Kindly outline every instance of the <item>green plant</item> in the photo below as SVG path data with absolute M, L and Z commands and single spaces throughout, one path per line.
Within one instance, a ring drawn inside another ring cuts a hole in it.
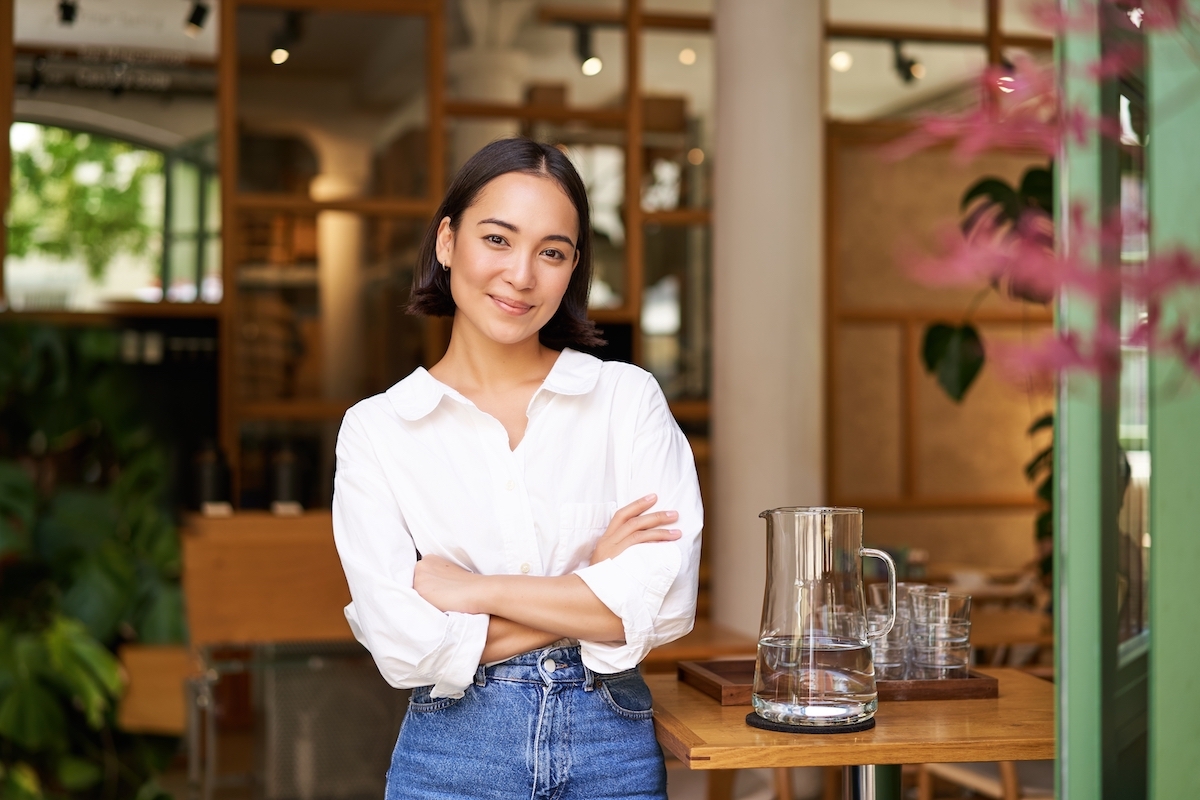
M 115 708 L 122 686 L 114 649 L 125 641 L 168 643 L 184 640 L 177 532 L 165 507 L 168 472 L 165 454 L 139 405 L 136 383 L 117 359 L 118 336 L 112 331 L 0 325 L 0 798 L 85 797 L 151 800 L 161 794 L 153 778 L 174 752 L 175 740 L 124 734 L 115 726 Z
M 1045 305 L 1051 298 L 1028 286 L 1012 283 L 1003 286 L 994 280 L 976 295 L 960 323 L 936 322 L 927 327 L 923 338 L 922 355 L 926 371 L 936 375 L 939 384 L 951 399 L 960 403 L 986 363 L 986 352 L 979 332 L 970 319 L 977 306 L 991 292 L 1005 292 L 1012 298 Z M 1028 169 L 1016 187 L 999 178 L 987 176 L 973 184 L 963 195 L 959 210 L 965 213 L 961 226 L 963 236 L 969 238 L 983 229 L 1014 236 L 1017 226 L 1028 223 L 1031 217 L 1051 222 L 1053 205 L 1053 165 L 1047 168 L 1035 167 Z M 1025 466 L 1026 479 L 1037 484 L 1036 495 L 1044 504 L 1035 521 L 1039 571 L 1045 581 L 1052 572 L 1053 505 L 1053 445 L 1052 441 Z M 1027 433 L 1032 436 L 1043 430 L 1053 431 L 1054 415 L 1049 412 L 1033 422 Z M 1052 235 L 1047 228 L 1044 245 L 1053 247 Z
M 20 258 L 33 251 L 64 261 L 78 258 L 86 263 L 93 279 L 101 277 L 110 261 L 119 253 L 142 253 L 150 242 L 154 228 L 146 222 L 145 196 L 149 177 L 163 173 L 163 154 L 127 143 L 84 132 L 18 122 L 20 134 L 13 137 L 20 145 L 13 148 L 11 181 L 12 193 L 7 223 L 7 254 Z

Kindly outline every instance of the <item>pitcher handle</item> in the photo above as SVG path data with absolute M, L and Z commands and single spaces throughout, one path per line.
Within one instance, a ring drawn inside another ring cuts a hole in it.
M 893 559 L 885 552 L 877 549 L 864 547 L 860 549 L 860 555 L 877 558 L 883 561 L 887 569 L 889 590 L 889 618 L 885 627 L 877 633 L 872 633 L 868 627 L 868 640 L 874 640 L 886 636 L 892 629 L 895 623 L 897 609 L 896 605 L 897 587 L 897 576 L 896 569 Z

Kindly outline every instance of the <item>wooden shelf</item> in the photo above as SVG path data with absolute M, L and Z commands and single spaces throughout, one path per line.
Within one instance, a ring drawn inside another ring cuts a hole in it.
M 346 399 L 303 398 L 242 402 L 236 405 L 235 414 L 238 419 L 247 420 L 327 421 L 332 420 L 340 420 L 348 408 L 358 401 Z
M 588 317 L 597 323 L 602 325 L 607 324 L 636 324 L 636 314 L 626 306 L 613 308 L 594 308 L 588 310 Z
M 186 303 L 164 302 L 146 303 L 131 302 L 107 304 L 99 309 L 77 310 L 60 309 L 56 310 L 18 310 L 8 309 L 0 312 L 0 320 L 38 322 L 57 325 L 90 324 L 106 323 L 131 318 L 175 318 L 216 319 L 222 317 L 223 305 L 219 303 Z
M 707 421 L 710 416 L 710 402 L 705 399 L 687 399 L 681 400 L 669 401 L 669 407 L 676 420 L 682 422 L 700 422 Z
M 706 226 L 711 224 L 712 220 L 711 210 L 706 208 L 683 208 L 670 210 L 643 212 L 643 219 L 645 224 L 656 224 L 666 226 Z
M 433 214 L 437 206 L 436 202 L 423 198 L 375 197 L 345 198 L 319 201 L 303 195 L 260 193 L 239 193 L 234 196 L 234 205 L 238 211 L 261 212 L 278 212 L 316 215 L 323 211 L 344 211 L 373 216 L 416 217 L 424 220 Z

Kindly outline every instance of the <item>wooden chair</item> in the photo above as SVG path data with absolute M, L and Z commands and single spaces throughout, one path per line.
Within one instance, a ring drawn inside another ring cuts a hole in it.
M 1054 761 L 1014 762 L 997 762 L 961 763 L 937 763 L 920 765 L 918 775 L 918 800 L 934 800 L 933 786 L 935 778 L 945 781 L 995 800 L 1044 800 L 1054 797 Z

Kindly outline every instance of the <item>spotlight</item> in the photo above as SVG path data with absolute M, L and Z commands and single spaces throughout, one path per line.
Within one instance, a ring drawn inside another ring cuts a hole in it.
M 830 56 L 829 63 L 831 68 L 835 71 L 842 73 L 846 72 L 853 66 L 853 57 L 848 51 L 837 51 Z
M 77 4 L 76 0 L 60 0 L 58 5 L 60 24 L 67 25 L 73 24 L 77 15 Z
M 576 53 L 581 63 L 581 70 L 584 75 L 589 77 L 599 74 L 603 67 L 601 59 L 594 54 L 592 43 L 592 29 L 590 25 L 581 24 L 576 26 Z
M 201 2 L 193 2 L 188 16 L 185 23 L 185 33 L 192 38 L 198 38 L 202 32 L 209 10 L 208 4 Z
M 925 75 L 925 67 L 914 59 L 904 54 L 902 50 L 902 43 L 898 40 L 892 41 L 894 56 L 894 68 L 903 82 L 909 84 L 916 80 L 922 79 Z
M 691 48 L 685 48 L 680 51 L 678 58 L 680 63 L 687 66 L 695 65 L 697 58 L 695 50 Z
M 689 150 L 686 157 L 689 163 L 694 166 L 699 166 L 705 161 L 705 154 L 702 149 L 697 147 Z
M 274 36 L 272 42 L 272 47 L 269 58 L 274 65 L 281 65 L 290 58 L 290 50 L 301 38 L 303 31 L 303 20 L 301 14 L 295 11 L 286 13 L 283 26 Z

